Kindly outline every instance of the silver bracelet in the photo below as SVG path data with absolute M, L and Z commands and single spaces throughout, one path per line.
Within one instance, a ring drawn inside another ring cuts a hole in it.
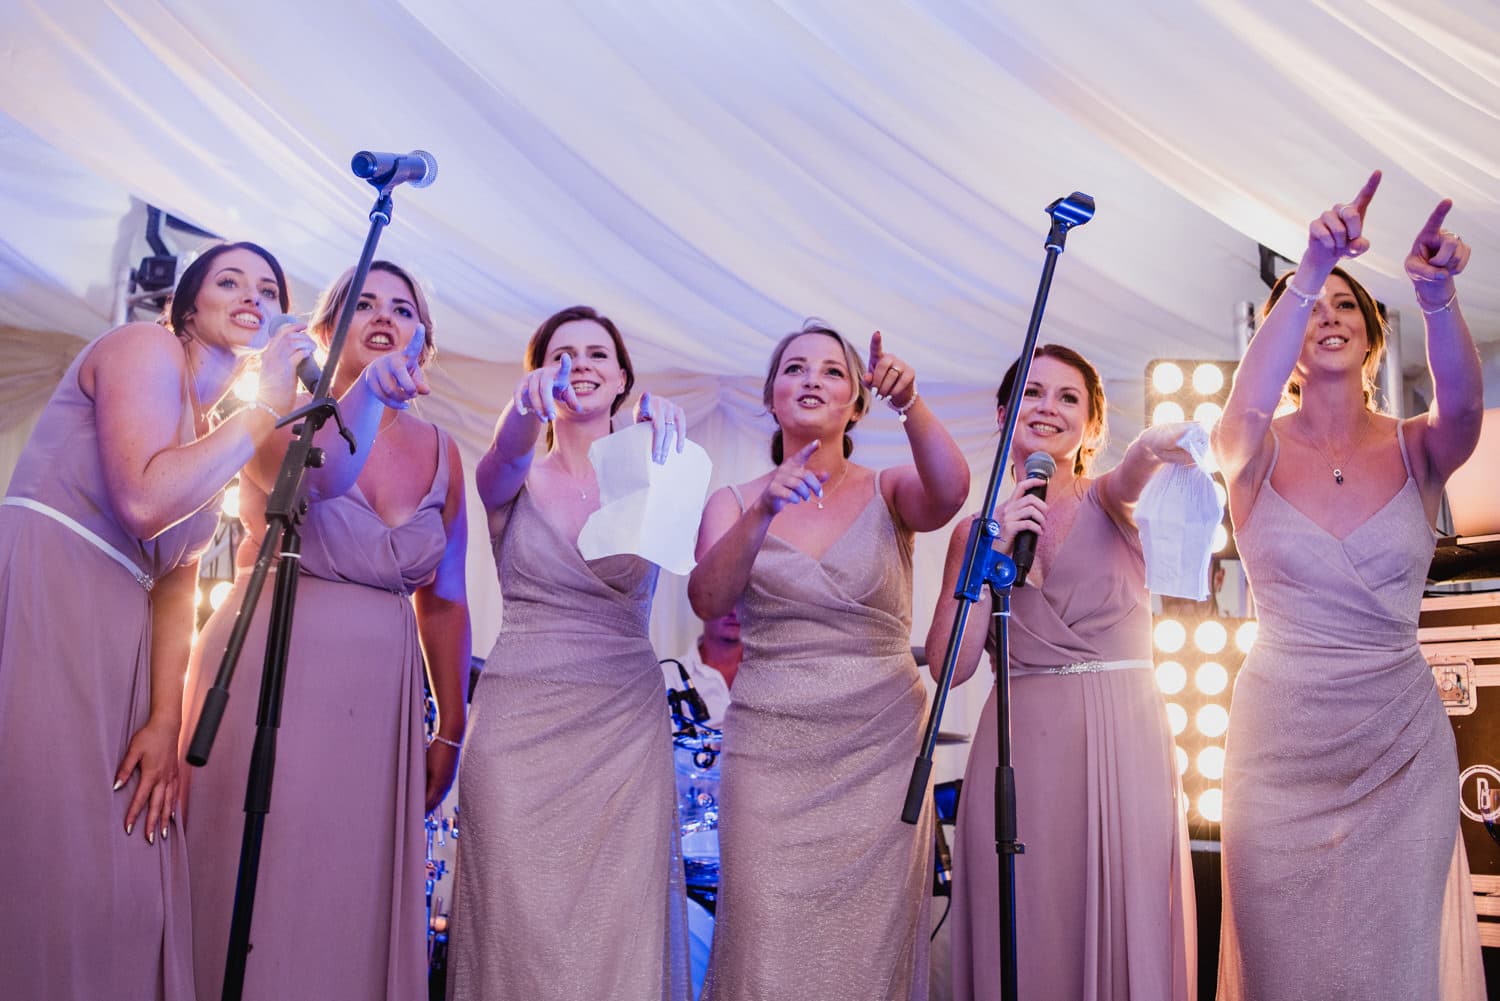
M 1309 294 L 1304 292 L 1297 288 L 1289 276 L 1284 286 L 1285 290 L 1298 299 L 1302 308 L 1309 308 L 1321 297 L 1317 294 Z
M 1418 302 L 1419 308 L 1424 315 L 1432 316 L 1440 312 L 1451 312 L 1457 298 L 1457 292 L 1455 291 L 1448 301 L 1442 305 L 1431 309 L 1423 308 L 1419 299 Z
M 251 402 L 251 406 L 262 410 L 272 416 L 274 421 L 278 424 L 282 421 L 283 417 L 272 407 L 257 397 Z
M 438 734 L 432 734 L 431 743 L 439 743 L 457 749 L 461 749 L 462 745 L 462 741 L 455 741 Z

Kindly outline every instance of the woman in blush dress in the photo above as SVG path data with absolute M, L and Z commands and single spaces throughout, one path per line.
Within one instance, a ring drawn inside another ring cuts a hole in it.
M 266 315 L 289 306 L 283 270 L 263 247 L 242 243 L 214 246 L 183 270 L 166 324 L 130 323 L 111 331 L 84 349 L 67 370 L 23 452 L 0 510 L 0 789 L 4 789 L 5 821 L 0 827 L 0 979 L 5 997 L 89 1001 L 104 997 L 182 1001 L 193 997 L 186 856 L 177 813 L 182 682 L 192 635 L 198 560 L 217 524 L 216 497 L 255 450 L 274 436 L 272 413 L 292 404 L 295 365 L 314 348 L 302 331 L 283 331 L 261 352 L 262 380 L 257 401 L 211 429 L 207 417 L 240 373 L 245 356 L 265 346 Z
M 1385 329 L 1370 294 L 1336 263 L 1368 250 L 1364 217 L 1381 177 L 1377 171 L 1350 204 L 1334 206 L 1313 221 L 1298 269 L 1274 286 L 1262 324 L 1245 355 L 1215 434 L 1237 538 L 1259 611 L 1259 635 L 1238 676 L 1226 746 L 1223 836 L 1224 906 L 1218 995 L 1223 1001 L 1398 998 L 1408 1001 L 1475 1001 L 1484 995 L 1475 912 L 1456 809 L 1458 766 L 1454 738 L 1417 639 L 1417 618 L 1435 537 L 1432 526 L 1445 480 L 1475 448 L 1483 406 L 1478 356 L 1459 307 L 1455 281 L 1469 260 L 1469 247 L 1441 227 L 1452 202 L 1442 201 L 1420 230 L 1404 263 L 1424 319 L 1435 400 L 1428 412 L 1400 421 L 1374 409 L 1371 390 L 1384 347 Z M 1275 418 L 1284 389 L 1298 406 Z
M 707 620 L 739 607 L 744 652 L 724 725 L 720 897 L 704 998 L 716 1000 L 818 998 L 822 1001 L 926 998 L 933 834 L 930 809 L 914 827 L 900 820 L 927 701 L 910 648 L 913 533 L 944 525 L 968 496 L 968 467 L 952 438 L 919 397 L 911 366 L 883 351 L 881 334 L 872 337 L 868 370 L 856 350 L 833 329 L 811 322 L 776 345 L 762 396 L 779 428 L 772 441 L 773 471 L 740 486 L 717 491 L 706 505 L 689 593 L 697 615 Z M 849 431 L 865 413 L 872 390 L 901 413 L 915 463 L 877 471 L 851 462 Z
M 477 467 L 478 489 L 487 513 L 503 601 L 502 628 L 476 687 L 458 794 L 462 818 L 448 985 L 450 998 L 484 1001 L 593 998 L 629 1001 L 683 1001 L 689 996 L 686 913 L 668 708 L 647 628 L 658 569 L 636 554 L 585 560 L 577 548 L 578 533 L 601 502 L 588 447 L 611 432 L 612 422 L 635 382 L 624 340 L 611 320 L 588 307 L 575 305 L 543 321 L 526 348 L 526 374 L 498 421 L 492 445 Z M 637 421 L 652 420 L 655 461 L 686 434 L 681 408 L 646 393 L 637 409 Z M 536 454 L 544 426 L 546 451 Z
M 1193 461 L 1176 443 L 1189 425 L 1156 425 L 1133 442 L 1116 468 L 1094 479 L 1089 469 L 1104 440 L 1106 402 L 1097 369 L 1071 348 L 1047 344 L 1038 349 L 1027 383 L 1015 393 L 1016 364 L 1006 374 L 997 393 L 1000 420 L 1013 397 L 1019 406 L 1011 472 L 1022 481 L 997 511 L 999 550 L 1009 554 L 1020 531 L 1037 533 L 1035 560 L 1025 586 L 1012 591 L 1010 624 L 1011 732 L 1019 838 L 1027 849 L 1015 861 L 1017 980 L 1020 997 L 1078 1001 L 1190 1001 L 1196 994 L 1195 912 L 1185 816 L 1165 708 L 1152 668 L 1151 612 L 1141 542 L 1130 511 L 1150 477 L 1162 464 Z M 993 690 L 984 706 L 967 764 L 954 845 L 952 964 L 955 1001 L 989 1001 L 1000 996 L 998 865 L 995 838 L 996 698 Z M 927 640 L 935 674 L 949 642 L 956 602 L 953 597 L 971 521 L 964 520 L 951 537 L 942 589 Z M 975 603 L 956 663 L 955 685 L 972 676 L 987 638 L 993 599 L 987 589 Z M 1044 499 L 1025 493 L 1043 482 L 1018 472 L 1037 451 L 1056 460 Z
M 404 408 L 427 388 L 421 365 L 432 355 L 432 320 L 420 286 L 397 264 L 375 261 L 360 294 L 332 386 L 359 446 L 353 456 L 329 425 L 320 432 L 328 461 L 308 474 L 310 505 L 299 529 L 303 540 L 270 811 L 266 819 L 245 978 L 245 997 L 406 1001 L 424 994 L 427 980 L 423 813 L 435 807 L 451 782 L 464 729 L 463 683 L 471 650 L 464 582 L 465 527 L 462 471 L 456 446 L 446 433 Z M 191 776 L 187 831 L 191 867 L 195 961 L 200 999 L 218 998 L 223 981 L 244 819 L 243 807 L 271 604 L 269 586 L 257 606 L 210 762 Z M 234 589 L 206 625 L 194 649 L 188 682 L 189 735 L 217 670 L 264 534 L 266 501 L 292 432 L 285 429 L 259 449 L 241 476 L 241 516 L 247 528 Z M 310 326 L 326 345 L 352 288 L 352 268 L 323 293 Z M 436 739 L 424 747 L 423 660 L 441 713 Z

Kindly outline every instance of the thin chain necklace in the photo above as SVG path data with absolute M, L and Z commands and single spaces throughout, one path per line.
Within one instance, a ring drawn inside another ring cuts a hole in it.
M 1369 412 L 1365 410 L 1365 420 L 1360 432 L 1350 448 L 1341 461 L 1337 462 L 1332 461 L 1322 446 L 1312 439 L 1305 429 L 1301 429 L 1304 437 L 1315 449 L 1329 467 L 1337 485 L 1343 485 L 1345 478 L 1343 467 L 1349 459 L 1356 455 L 1373 421 L 1369 416 Z
M 831 488 L 823 491 L 822 495 L 817 498 L 817 507 L 820 511 L 824 509 L 824 501 L 829 498 L 832 494 L 842 483 L 847 474 L 850 464 L 847 459 L 837 480 Z

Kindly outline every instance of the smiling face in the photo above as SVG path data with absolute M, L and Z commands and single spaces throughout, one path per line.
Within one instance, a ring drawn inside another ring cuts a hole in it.
M 1370 348 L 1368 329 L 1357 298 L 1348 281 L 1337 275 L 1330 275 L 1310 313 L 1296 370 L 1299 381 L 1305 383 L 1313 373 L 1341 373 L 1361 370 Z
M 1078 455 L 1086 440 L 1096 435 L 1102 416 L 1093 414 L 1085 375 L 1077 368 L 1057 358 L 1040 355 L 1034 358 L 1026 384 L 1022 389 L 1014 443 L 1014 456 L 1019 466 L 1034 452 L 1041 451 L 1050 454 L 1060 468 L 1075 468 Z M 1004 421 L 1004 407 L 997 409 L 997 419 Z
M 248 249 L 232 248 L 217 254 L 208 265 L 205 275 L 182 322 L 181 332 L 206 345 L 225 348 L 236 353 L 255 348 L 260 340 L 263 321 L 277 312 L 282 299 L 281 286 L 275 271 L 264 257 Z
M 824 333 L 801 333 L 785 341 L 769 380 L 767 404 L 777 423 L 784 430 L 795 429 L 806 438 L 821 438 L 842 431 L 862 413 L 859 375 L 851 365 L 843 341 Z
M 614 412 L 616 400 L 626 392 L 626 373 L 618 357 L 612 337 L 599 323 L 586 319 L 566 321 L 556 328 L 546 346 L 542 364 L 551 365 L 559 363 L 564 354 L 572 355 L 571 385 L 579 403 L 579 416 Z M 566 407 L 559 409 L 559 417 L 572 417 L 571 413 Z

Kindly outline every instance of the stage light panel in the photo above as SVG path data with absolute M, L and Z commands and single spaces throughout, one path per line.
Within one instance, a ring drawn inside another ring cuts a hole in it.
M 1182 664 L 1175 661 L 1166 661 L 1159 665 L 1156 670 L 1157 683 L 1161 691 L 1165 694 L 1172 695 L 1181 692 L 1186 685 L 1187 679 L 1187 673 L 1185 668 Z
M 1153 633 L 1154 641 L 1157 649 L 1165 653 L 1175 653 L 1182 649 L 1186 639 L 1186 630 L 1180 621 L 1167 618 L 1158 622 L 1154 628 Z
M 1198 798 L 1197 808 L 1200 815 L 1204 819 L 1214 823 L 1222 821 L 1222 811 L 1223 805 L 1221 789 L 1216 787 L 1205 790 Z
M 1206 661 L 1198 667 L 1194 676 L 1195 684 L 1198 690 L 1204 694 L 1211 696 L 1220 694 L 1228 685 L 1228 673 L 1222 664 L 1215 661 Z

